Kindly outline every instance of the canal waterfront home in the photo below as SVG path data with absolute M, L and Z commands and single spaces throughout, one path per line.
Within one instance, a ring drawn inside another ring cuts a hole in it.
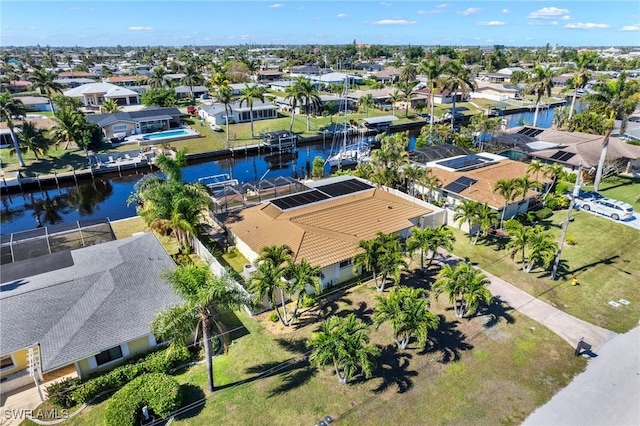
M 104 103 L 107 99 L 113 99 L 119 105 L 138 105 L 141 101 L 138 93 L 130 89 L 113 84 L 100 82 L 101 83 L 92 83 L 86 84 L 67 90 L 63 92 L 64 96 L 79 99 L 85 107 L 98 107 Z
M 29 373 L 30 367 L 34 369 L 36 378 L 40 380 L 48 373 L 62 369 L 73 370 L 80 377 L 112 368 L 128 357 L 148 351 L 158 345 L 150 330 L 151 323 L 158 312 L 182 301 L 167 284 L 160 279 L 160 272 L 174 268 L 175 264 L 152 232 L 72 250 L 66 250 L 3 265 L 0 299 L 0 319 L 3 330 L 0 334 L 1 390 L 3 394 L 26 385 L 35 385 Z
M 397 234 L 404 238 L 408 237 L 412 227 L 432 227 L 442 225 L 445 219 L 442 209 L 398 191 L 377 187 L 368 181 L 348 176 L 339 176 L 307 184 L 308 189 L 298 193 L 272 199 L 228 215 L 224 222 L 230 242 L 251 262 L 256 262 L 262 247 L 285 244 L 292 248 L 294 261 L 305 259 L 312 265 L 322 268 L 322 287 L 326 288 L 354 278 L 360 271 L 354 271 L 352 259 L 356 252 L 359 241 L 375 238 L 376 233 Z
M 100 126 L 106 138 L 123 138 L 131 135 L 152 133 L 159 131 L 164 131 L 181 127 L 181 118 L 183 114 L 180 110 L 174 107 L 151 107 L 137 111 L 123 112 L 119 112 L 108 114 L 95 114 L 87 115 L 87 120 Z

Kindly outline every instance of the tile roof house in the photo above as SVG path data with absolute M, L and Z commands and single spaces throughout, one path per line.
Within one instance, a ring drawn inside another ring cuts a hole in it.
M 230 104 L 230 119 L 237 123 L 248 122 L 251 120 L 251 112 L 253 115 L 253 120 L 259 120 L 277 118 L 279 117 L 279 107 L 269 102 L 264 102 L 257 100 L 253 102 L 252 108 L 248 107 L 246 102 L 235 101 Z M 226 116 L 225 105 L 220 103 L 214 103 L 211 105 L 206 105 L 198 107 L 198 113 L 200 117 L 213 124 L 222 125 L 226 124 Z
M 502 179 L 521 178 L 527 174 L 527 163 L 511 160 L 503 156 L 487 153 L 479 154 L 466 154 L 433 161 L 422 164 L 430 169 L 432 175 L 438 179 L 438 185 L 431 194 L 435 199 L 444 201 L 447 208 L 453 210 L 462 199 L 466 199 L 488 204 L 492 209 L 501 211 L 506 207 L 505 218 L 510 218 L 521 212 L 526 212 L 531 199 L 539 196 L 539 192 L 530 189 L 524 198 L 520 197 L 504 206 L 507 200 L 494 191 L 495 184 Z M 531 177 L 532 180 L 537 180 L 543 184 L 548 184 L 551 180 L 541 175 Z M 453 220 L 453 215 L 448 215 L 448 224 L 452 226 L 459 226 Z M 430 191 L 427 187 L 417 186 L 424 195 Z M 467 224 L 462 224 L 461 228 L 465 229 Z
M 100 125 L 106 138 L 117 138 L 131 135 L 151 133 L 159 131 L 169 130 L 180 127 L 180 120 L 183 114 L 176 107 L 149 107 L 138 111 L 119 112 L 108 114 L 95 114 L 87 115 L 87 121 Z
M 576 132 L 569 132 L 525 126 L 509 129 L 507 134 L 496 137 L 497 142 L 506 144 L 514 147 L 526 154 L 530 159 L 536 159 L 549 163 L 558 163 L 571 170 L 577 169 L 580 163 L 587 169 L 597 166 L 603 142 L 605 136 Z M 628 172 L 633 169 L 640 170 L 640 146 L 628 144 L 620 138 L 610 137 L 607 155 L 607 160 L 617 159 L 625 163 L 623 169 Z
M 39 375 L 72 365 L 80 376 L 111 367 L 129 356 L 148 351 L 157 344 L 150 330 L 151 323 L 159 311 L 182 301 L 160 277 L 160 272 L 176 266 L 154 234 L 149 233 L 72 250 L 68 250 L 4 265 L 0 290 L 0 319 L 2 326 L 0 342 L 2 393 L 26 382 L 34 383 L 27 373 L 28 355 L 32 354 Z
M 261 249 L 266 246 L 285 244 L 292 248 L 295 262 L 305 258 L 313 265 L 321 267 L 324 275 L 323 288 L 342 282 L 355 276 L 351 262 L 360 240 L 373 238 L 377 232 L 396 233 L 406 238 L 413 226 L 430 226 L 436 221 L 435 217 L 441 209 L 402 193 L 375 187 L 367 181 L 348 176 L 340 176 L 307 184 L 309 191 L 273 199 L 240 211 L 227 217 L 225 223 L 229 236 L 240 252 L 252 262 L 256 260 Z

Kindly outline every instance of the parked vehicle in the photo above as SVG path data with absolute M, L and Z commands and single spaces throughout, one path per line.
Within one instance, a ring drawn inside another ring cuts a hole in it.
M 222 127 L 216 124 L 213 124 L 213 122 L 210 126 L 213 131 L 218 132 L 222 132 L 224 131 Z
M 587 191 L 579 190 L 579 192 L 577 198 L 581 200 L 593 200 L 602 199 L 605 197 L 600 194 L 596 192 L 592 191 Z
M 591 211 L 610 217 L 614 220 L 628 220 L 633 216 L 634 212 L 633 207 L 630 205 L 621 201 L 604 198 L 596 199 L 582 200 L 579 206 L 582 210 Z
M 197 108 L 194 106 L 188 106 L 187 109 L 187 113 L 190 115 L 197 115 L 198 113 Z

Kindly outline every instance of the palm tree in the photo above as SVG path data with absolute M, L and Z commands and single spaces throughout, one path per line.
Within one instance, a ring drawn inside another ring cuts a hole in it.
M 54 118 L 55 116 L 55 109 L 52 100 L 52 96 L 57 93 L 62 94 L 62 85 L 56 82 L 57 76 L 54 72 L 50 72 L 43 68 L 36 68 L 31 76 L 33 88 L 38 90 L 41 94 L 47 98 Z
M 411 103 L 411 99 L 417 95 L 413 91 L 415 84 L 413 81 L 399 81 L 396 85 L 402 93 L 403 99 L 405 102 L 405 117 L 408 117 L 408 113 L 409 107 Z
M 424 270 L 424 256 L 426 252 L 430 252 L 429 261 L 428 265 L 431 265 L 437 253 L 440 248 L 447 250 L 453 250 L 453 244 L 455 238 L 451 230 L 444 225 L 434 228 L 429 227 L 422 229 L 414 226 L 411 230 L 411 235 L 407 240 L 407 248 L 410 253 L 418 249 L 420 250 L 421 262 L 421 269 Z
M 120 107 L 117 102 L 113 99 L 107 99 L 106 101 L 102 103 L 101 107 L 106 113 L 110 113 L 109 114 L 118 112 L 120 109 Z
M 366 110 L 366 116 L 368 117 L 370 108 L 374 107 L 375 103 L 375 101 L 372 94 L 368 93 L 358 99 L 358 105 Z
M 590 67 L 597 61 L 598 57 L 597 52 L 593 51 L 587 51 L 578 55 L 576 62 L 577 69 L 573 76 L 573 81 L 574 91 L 568 115 L 568 120 L 571 121 L 573 115 L 578 91 L 585 87 L 591 77 Z
M 264 87 L 256 85 L 255 84 L 250 86 L 245 83 L 245 87 L 241 91 L 240 103 L 240 107 L 245 103 L 249 107 L 250 111 L 250 116 L 251 138 L 254 138 L 253 108 L 254 100 L 259 100 L 262 102 L 264 102 L 266 90 Z
M 291 114 L 290 127 L 289 132 L 293 131 L 294 117 L 296 108 L 297 108 L 300 101 L 301 97 L 299 90 L 299 86 L 292 84 L 285 89 L 285 100 L 288 100 L 291 106 Z
M 377 328 L 385 322 L 390 322 L 398 349 L 404 350 L 412 337 L 416 335 L 419 347 L 425 348 L 429 330 L 436 330 L 439 325 L 439 317 L 429 311 L 429 302 L 424 297 L 424 293 L 422 289 L 407 287 L 399 287 L 391 290 L 387 298 L 379 296 L 375 298 L 377 302 L 374 309 L 374 324 Z
M 540 185 L 538 181 L 530 179 L 529 174 L 522 177 L 515 179 L 516 185 L 518 189 L 518 193 L 522 196 L 521 202 L 524 203 L 525 200 L 530 189 L 538 189 Z
M 476 90 L 477 86 L 472 76 L 471 71 L 467 68 L 463 67 L 459 61 L 451 61 L 444 65 L 445 76 L 445 86 L 453 95 L 453 102 L 451 116 L 451 129 L 454 129 L 454 124 L 456 109 L 456 99 L 459 91 L 464 96 L 473 91 Z
M 321 106 L 322 102 L 318 94 L 318 90 L 314 84 L 308 79 L 304 77 L 298 77 L 294 84 L 297 88 L 295 90 L 303 104 L 305 108 L 306 117 L 307 131 L 310 131 L 310 120 L 311 108 L 317 109 Z
M 465 262 L 460 262 L 454 266 L 450 264 L 444 265 L 440 272 L 436 281 L 433 286 L 437 298 L 443 293 L 447 293 L 450 302 L 453 303 L 455 315 L 460 319 L 467 313 L 471 315 L 475 313 L 480 303 L 490 304 L 492 298 L 491 294 L 487 286 L 490 282 L 486 275 L 469 264 Z
M 408 265 L 405 259 L 400 243 L 395 235 L 387 234 L 385 239 L 383 239 L 382 247 L 383 247 L 379 262 L 379 273 L 381 277 L 380 286 L 376 286 L 377 292 L 382 292 L 386 284 L 387 278 L 391 277 L 395 285 L 399 283 L 402 271 L 407 269 Z
M 557 163 L 548 164 L 543 167 L 543 176 L 547 177 L 552 179 L 552 183 L 548 185 L 547 190 L 544 196 L 546 197 L 556 185 L 559 179 L 562 179 L 566 174 L 565 170 L 563 166 Z
M 50 131 L 50 137 L 56 145 L 65 144 L 64 149 L 67 149 L 71 143 L 77 144 L 82 137 L 82 131 L 86 128 L 87 124 L 85 116 L 81 113 L 71 109 L 63 108 L 55 118 L 56 124 Z
M 395 89 L 394 90 L 389 96 L 389 100 L 391 101 L 392 105 L 392 115 L 396 116 L 395 115 L 396 104 L 404 99 L 404 96 L 399 90 Z
M 527 173 L 533 172 L 537 181 L 539 178 L 539 172 L 544 171 L 545 165 L 539 160 L 533 160 L 528 164 L 527 169 Z
M 286 325 L 291 326 L 298 316 L 298 311 L 301 300 L 300 296 L 303 292 L 307 294 L 312 290 L 317 294 L 321 292 L 321 280 L 324 276 L 320 267 L 312 266 L 306 259 L 302 259 L 299 263 L 290 262 L 285 269 L 284 274 L 287 285 L 285 290 L 286 294 L 293 296 L 297 296 L 295 306 Z M 284 311 L 282 316 L 286 319 L 288 314 Z
M 232 112 L 231 104 L 234 99 L 233 95 L 233 91 L 230 86 L 231 85 L 226 84 L 217 88 L 217 92 L 216 96 L 218 101 L 224 105 L 225 113 L 226 135 L 227 149 L 229 146 L 229 117 Z
M 436 57 L 431 59 L 422 61 L 418 67 L 418 72 L 425 76 L 430 88 L 430 131 L 432 131 L 434 123 L 434 115 L 435 93 L 440 83 L 440 79 L 445 70 L 438 57 Z
M 393 234 L 385 234 L 379 231 L 375 237 L 369 240 L 360 240 L 357 247 L 358 252 L 353 258 L 354 269 L 356 270 L 360 268 L 364 271 L 371 271 L 377 291 L 383 291 L 387 278 L 390 274 L 397 281 L 400 272 L 402 268 L 406 268 L 406 262 L 403 257 L 400 243 L 397 236 Z
M 501 229 L 504 228 L 504 218 L 507 207 L 511 202 L 513 202 L 518 192 L 518 188 L 516 179 L 502 179 L 498 180 L 494 186 L 493 191 L 503 197 L 505 201 L 501 216 L 500 225 Z
M 466 199 L 462 199 L 459 204 L 457 204 L 455 208 L 455 212 L 453 218 L 454 222 L 460 222 L 460 228 L 463 223 L 467 223 L 469 228 L 468 233 L 470 239 L 471 239 L 472 229 L 475 220 L 476 220 L 479 203 L 475 201 Z
M 369 344 L 368 326 L 353 313 L 352 313 L 344 318 L 333 316 L 323 322 L 319 331 L 307 342 L 307 346 L 313 350 L 309 358 L 309 362 L 318 368 L 331 363 L 340 383 L 346 384 L 361 370 L 366 378 L 370 378 L 376 366 L 376 359 L 380 353 L 379 348 Z
M 26 109 L 21 100 L 14 98 L 9 92 L 0 93 L 0 120 L 6 124 L 10 132 L 13 143 L 16 156 L 21 167 L 26 167 L 20 150 L 19 142 L 14 129 L 13 119 L 16 117 L 23 117 L 26 113 Z
M 438 178 L 433 174 L 430 168 L 427 168 L 425 172 L 421 177 L 420 183 L 423 187 L 427 189 L 427 201 L 431 201 L 433 194 L 434 189 L 438 186 L 440 182 Z
M 552 80 L 555 75 L 554 71 L 550 67 L 544 68 L 538 64 L 533 70 L 533 74 L 530 79 L 530 82 L 525 91 L 536 96 L 536 105 L 533 123 L 533 127 L 536 127 L 539 109 L 539 104 L 543 95 L 550 97 L 553 86 Z
M 194 103 L 195 99 L 193 92 L 193 86 L 199 85 L 203 83 L 203 77 L 195 65 L 191 63 L 186 63 L 184 70 L 184 75 L 182 79 L 182 83 L 189 87 L 189 91 L 191 100 Z
M 21 131 L 18 136 L 19 141 L 21 146 L 25 148 L 25 150 L 33 152 L 36 160 L 40 159 L 38 155 L 45 155 L 49 147 L 49 142 L 43 135 L 41 130 L 35 127 L 33 123 L 29 121 L 24 121 L 21 127 Z
M 214 389 L 214 384 L 212 350 L 212 331 L 226 335 L 226 329 L 220 318 L 222 312 L 250 305 L 250 300 L 245 291 L 227 276 L 215 277 L 208 268 L 191 265 L 186 265 L 162 274 L 162 278 L 169 283 L 174 290 L 185 302 L 162 311 L 157 315 L 152 324 L 151 329 L 154 334 L 162 339 L 172 339 L 172 344 L 185 346 L 195 333 L 196 341 L 201 334 L 205 352 L 206 369 L 208 377 L 208 389 L 211 393 Z
M 622 71 L 617 79 L 611 79 L 598 82 L 592 87 L 592 91 L 585 96 L 585 100 L 590 104 L 590 107 L 608 117 L 607 130 L 604 137 L 594 183 L 594 191 L 598 190 L 602 176 L 602 172 L 606 158 L 608 149 L 609 139 L 614 127 L 614 118 L 621 119 L 620 133 L 625 134 L 629 114 L 632 113 L 636 106 L 640 101 L 640 90 L 639 85 L 635 80 L 627 81 L 627 74 Z
M 545 269 L 549 267 L 553 261 L 558 250 L 558 246 L 550 233 L 546 232 L 542 226 L 538 225 L 530 229 L 530 232 L 527 244 L 529 251 L 529 257 L 526 265 L 523 264 L 523 268 L 524 272 L 529 273 L 537 263 L 541 263 Z
M 479 203 L 476 210 L 476 216 L 474 221 L 478 226 L 478 228 L 473 244 L 477 244 L 479 238 L 482 233 L 485 237 L 488 233 L 488 229 L 494 225 L 498 220 L 498 215 L 495 210 L 488 206 L 488 203 Z
M 416 165 L 409 165 L 403 168 L 402 168 L 401 172 L 406 182 L 408 192 L 412 196 L 416 196 L 416 182 L 420 181 L 426 169 L 420 166 Z
M 510 239 L 506 247 L 510 252 L 510 257 L 513 261 L 517 253 L 521 250 L 522 256 L 522 262 L 524 265 L 525 259 L 525 250 L 528 244 L 530 233 L 528 228 L 518 221 L 514 219 L 511 219 L 504 222 Z
M 167 71 L 163 66 L 158 66 L 152 70 L 150 75 L 147 80 L 148 84 L 152 89 L 156 89 L 166 87 L 168 82 L 166 78 Z

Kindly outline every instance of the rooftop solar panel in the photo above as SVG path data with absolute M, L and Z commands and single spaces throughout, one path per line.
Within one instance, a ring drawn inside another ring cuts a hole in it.
M 278 207 L 279 209 L 283 210 L 287 210 L 293 208 L 302 206 L 330 198 L 328 195 L 316 190 L 306 192 L 298 193 L 291 195 L 271 200 L 271 203 Z
M 463 157 L 459 157 L 436 162 L 436 164 L 459 171 L 460 170 L 465 170 L 477 168 L 482 167 L 494 161 L 493 159 L 474 154 L 470 154 Z
M 526 136 L 532 137 L 536 137 L 538 135 L 543 132 L 543 130 L 535 128 L 528 127 L 524 127 L 517 132 L 518 134 L 522 134 Z
M 459 178 L 445 186 L 443 190 L 455 193 L 459 193 L 465 189 L 468 188 L 477 182 L 477 180 L 464 176 L 459 177 Z
M 331 197 L 335 197 L 350 194 L 361 191 L 366 190 L 374 188 L 367 184 L 356 179 L 350 179 L 342 181 L 316 187 L 315 189 L 324 193 Z
M 559 158 L 558 160 L 564 162 L 568 161 L 570 159 L 574 156 L 575 156 L 575 153 L 565 152 L 564 151 L 564 155 Z
M 567 152 L 563 151 L 559 151 L 555 153 L 549 158 L 552 159 L 556 160 L 558 159 Z

